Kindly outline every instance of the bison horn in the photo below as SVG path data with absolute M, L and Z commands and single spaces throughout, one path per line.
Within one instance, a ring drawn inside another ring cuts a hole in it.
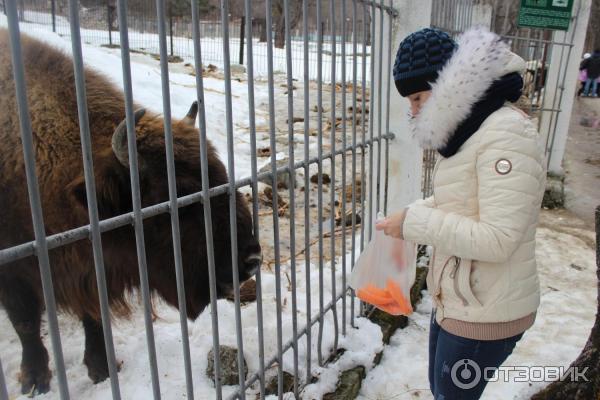
M 126 118 L 120 122 L 113 134 L 111 143 L 112 147 L 114 153 L 117 158 L 124 166 L 129 167 L 128 156 L 127 133 L 127 129 Z M 136 125 L 145 113 L 145 109 L 142 108 L 135 111 L 134 116 L 134 126 Z
M 184 118 L 184 122 L 190 126 L 194 126 L 195 124 L 196 117 L 198 112 L 198 102 L 194 101 L 191 106 L 188 112 Z

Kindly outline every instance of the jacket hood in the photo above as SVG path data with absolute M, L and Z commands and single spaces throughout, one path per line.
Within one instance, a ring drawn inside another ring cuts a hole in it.
M 439 149 L 445 146 L 457 128 L 469 115 L 474 104 L 481 99 L 493 82 L 504 75 L 514 72 L 523 73 L 526 68 L 525 61 L 517 55 L 511 52 L 509 46 L 501 40 L 499 36 L 483 27 L 474 27 L 464 32 L 457 40 L 458 48 L 440 72 L 437 81 L 431 84 L 432 88 L 431 96 L 425 103 L 417 116 L 411 119 L 411 123 L 414 134 L 423 148 L 432 149 Z

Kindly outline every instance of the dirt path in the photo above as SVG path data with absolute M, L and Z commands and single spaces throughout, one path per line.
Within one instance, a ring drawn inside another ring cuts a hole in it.
M 564 163 L 565 173 L 565 186 L 566 208 L 584 220 L 589 227 L 593 229 L 594 221 L 594 210 L 600 203 L 600 99 L 577 99 L 574 105 Z

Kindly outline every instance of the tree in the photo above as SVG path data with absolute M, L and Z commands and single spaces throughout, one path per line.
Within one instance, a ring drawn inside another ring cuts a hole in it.
M 274 46 L 277 48 L 284 48 L 285 42 L 285 23 L 284 0 L 274 0 L 273 2 L 272 13 L 275 24 L 275 29 Z M 290 0 L 289 3 L 290 25 L 290 31 L 296 27 L 302 18 L 303 2 L 302 0 Z M 309 2 L 309 8 L 311 5 Z
M 576 367 L 582 372 L 589 381 L 582 379 L 575 381 L 568 379 L 556 381 L 551 384 L 533 396 L 531 400 L 561 400 L 566 399 L 583 400 L 600 399 L 600 206 L 597 206 L 595 217 L 596 225 L 596 251 L 597 273 L 598 290 L 597 299 L 597 309 L 595 322 L 587 341 L 579 357 L 569 366 L 574 368 Z M 587 367 L 587 370 L 583 373 L 583 369 Z

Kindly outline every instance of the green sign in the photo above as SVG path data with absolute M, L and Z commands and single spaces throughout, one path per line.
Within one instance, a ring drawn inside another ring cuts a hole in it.
M 521 6 L 519 11 L 518 24 L 519 27 L 529 27 L 559 30 L 568 30 L 571 19 L 571 14 L 574 0 L 521 0 Z

